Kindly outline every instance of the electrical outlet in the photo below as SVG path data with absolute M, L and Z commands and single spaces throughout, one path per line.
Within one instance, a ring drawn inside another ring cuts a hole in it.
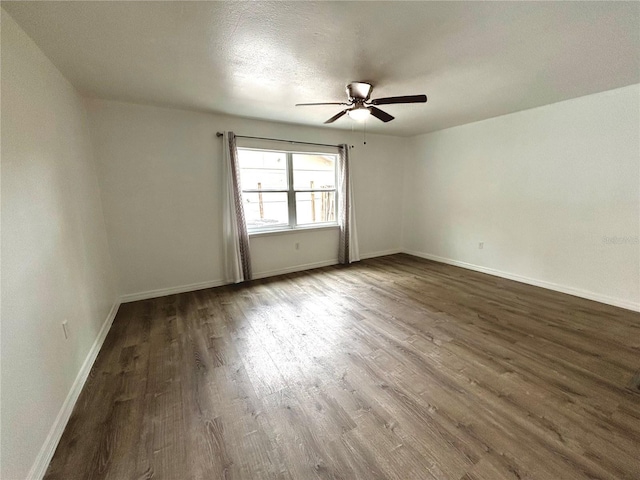
M 484 247 L 484 242 L 479 242 L 478 244 L 478 248 L 481 249 L 485 248 Z
M 69 336 L 69 330 L 68 321 L 65 319 L 62 323 L 63 332 L 65 337 L 65 340 L 68 340 Z

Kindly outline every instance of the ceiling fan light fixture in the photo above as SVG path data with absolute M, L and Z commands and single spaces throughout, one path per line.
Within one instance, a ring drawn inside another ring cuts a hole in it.
M 366 119 L 370 116 L 371 112 L 370 111 L 367 107 L 360 107 L 349 110 L 348 113 L 349 117 L 357 121 L 362 121 Z
M 341 118 L 346 114 L 356 121 L 365 121 L 370 115 L 381 121 L 386 123 L 392 121 L 395 117 L 377 107 L 378 105 L 399 104 L 424 103 L 428 100 L 425 94 L 388 97 L 369 99 L 373 88 L 370 83 L 362 82 L 353 82 L 346 86 L 347 102 L 300 103 L 295 106 L 341 105 L 343 105 L 347 107 L 336 114 L 324 122 L 324 124 L 330 124 Z

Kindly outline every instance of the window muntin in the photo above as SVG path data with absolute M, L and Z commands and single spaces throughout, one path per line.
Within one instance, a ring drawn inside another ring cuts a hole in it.
M 239 148 L 238 155 L 240 170 L 242 196 L 248 230 L 253 233 L 261 231 L 293 229 L 300 227 L 305 228 L 322 225 L 336 225 L 337 196 L 336 191 L 336 176 L 337 155 L 324 153 L 299 153 Z

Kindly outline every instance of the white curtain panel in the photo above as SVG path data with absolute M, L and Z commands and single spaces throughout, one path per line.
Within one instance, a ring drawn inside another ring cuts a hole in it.
M 355 217 L 355 207 L 353 199 L 353 192 L 350 168 L 349 149 L 347 145 L 339 145 L 338 165 L 339 169 L 339 180 L 338 191 L 339 189 L 338 221 L 340 229 L 339 248 L 339 262 L 342 264 L 348 264 L 360 260 Z
M 223 237 L 225 282 L 230 283 L 238 283 L 251 279 L 251 264 L 249 248 L 249 242 L 240 187 L 240 173 L 235 135 L 231 132 L 225 131 L 223 135 Z

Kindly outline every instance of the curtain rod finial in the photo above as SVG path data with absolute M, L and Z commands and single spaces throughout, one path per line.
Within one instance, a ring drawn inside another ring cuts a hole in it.
M 222 137 L 224 134 L 221 132 L 216 132 L 216 136 L 218 137 Z

